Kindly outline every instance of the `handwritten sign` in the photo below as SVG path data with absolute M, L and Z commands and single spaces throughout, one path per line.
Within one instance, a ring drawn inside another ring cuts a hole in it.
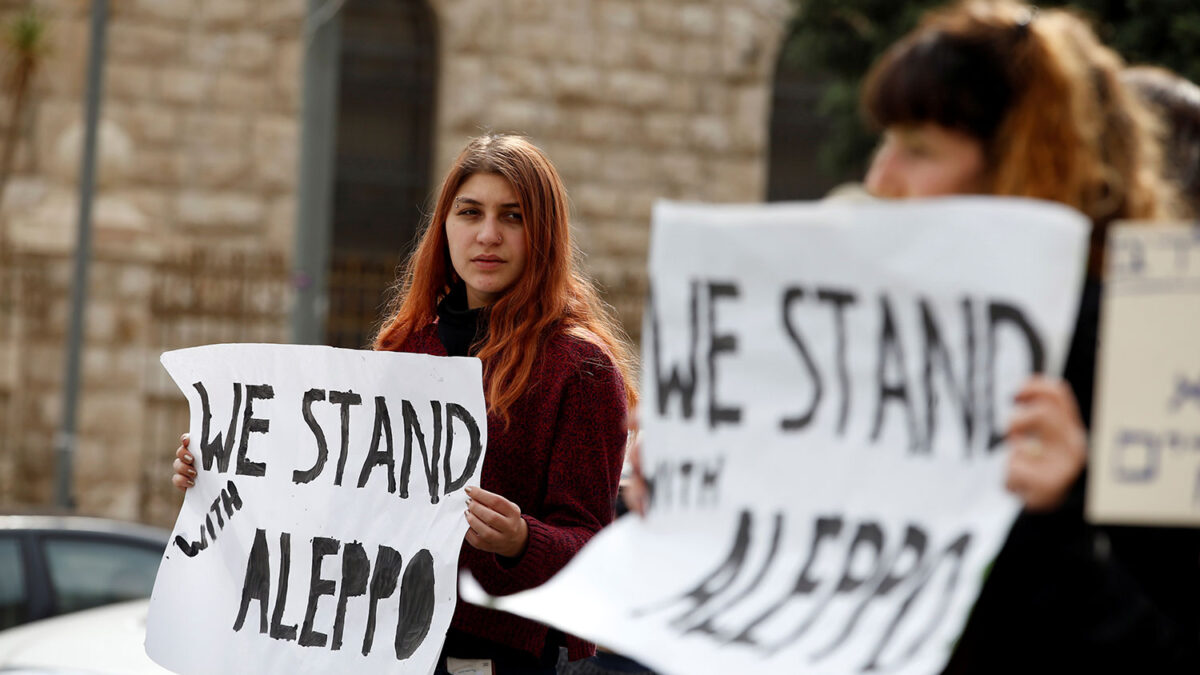
M 1200 227 L 1128 225 L 1114 228 L 1109 236 L 1109 265 L 1102 306 L 1097 395 L 1092 440 L 1093 455 L 1088 487 L 1088 517 L 1098 522 L 1134 524 L 1200 525 Z
M 1088 226 L 1083 216 L 1062 207 L 1029 201 L 963 198 L 906 204 L 802 204 L 751 206 L 656 205 L 650 266 L 651 288 L 643 335 L 643 461 L 655 494 L 647 519 L 625 518 L 602 532 L 557 576 L 538 590 L 490 600 L 464 585 L 464 597 L 551 623 L 637 658 L 663 673 L 939 671 L 1019 507 L 1003 488 L 1004 432 L 1013 394 L 1031 371 L 1061 369 L 1074 320 Z
M 147 622 L 146 653 L 163 666 L 184 674 L 247 672 L 433 672 L 456 602 L 457 557 L 466 531 L 464 486 L 477 485 L 486 443 L 486 417 L 479 360 L 301 346 L 248 344 L 207 346 L 165 353 L 161 361 L 190 401 L 190 447 L 199 476 L 187 495 L 156 581 Z

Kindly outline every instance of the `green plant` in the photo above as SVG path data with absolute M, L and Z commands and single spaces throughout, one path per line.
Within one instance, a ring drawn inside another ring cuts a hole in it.
M 812 149 L 823 169 L 832 175 L 863 175 L 875 139 L 862 123 L 858 108 L 858 91 L 869 65 L 894 41 L 915 26 L 923 11 L 946 3 L 941 0 L 796 0 L 797 8 L 781 58 L 780 67 L 816 74 L 826 83 L 817 112 L 832 129 L 820 147 Z M 1151 63 L 1164 66 L 1200 83 L 1200 4 L 1193 0 L 1078 0 L 1068 3 L 1053 0 L 1039 3 L 1042 7 L 1067 5 L 1090 17 L 1102 39 L 1121 53 L 1131 63 Z
M 9 97 L 8 123 L 3 135 L 3 144 L 0 148 L 0 201 L 12 172 L 18 143 L 24 127 L 23 118 L 33 78 L 41 61 L 48 52 L 48 23 L 36 9 L 28 6 L 7 23 L 0 34 L 0 47 L 9 56 L 10 66 L 3 85 Z

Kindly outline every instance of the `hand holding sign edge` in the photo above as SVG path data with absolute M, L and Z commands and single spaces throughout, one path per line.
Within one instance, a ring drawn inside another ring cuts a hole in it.
M 197 475 L 194 465 L 194 459 L 188 450 L 189 442 L 189 434 L 183 433 L 180 439 L 180 445 L 176 451 L 176 458 L 173 463 L 172 485 L 184 492 L 195 484 L 194 480 Z
M 1007 439 L 1011 447 L 1006 475 L 1006 489 L 1020 497 L 1026 509 L 1033 511 L 1050 511 L 1060 506 L 1082 471 L 1087 460 L 1086 434 L 1074 395 L 1064 381 L 1043 376 L 1035 376 L 1026 381 L 1016 396 L 1017 408 L 1014 412 L 1007 434 Z

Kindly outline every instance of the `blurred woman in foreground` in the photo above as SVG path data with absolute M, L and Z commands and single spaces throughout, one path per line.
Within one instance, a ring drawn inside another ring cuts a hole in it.
M 1008 435 L 1011 451 L 1006 484 L 1025 504 L 985 584 L 946 672 L 1176 672 L 1195 655 L 1200 607 L 1149 594 L 1144 580 L 1133 577 L 1122 558 L 1156 555 L 1173 591 L 1200 601 L 1200 549 L 1188 532 L 1154 551 L 1103 551 L 1108 539 L 1083 521 L 1083 479 L 1092 393 L 1105 240 L 1109 224 L 1119 219 L 1162 219 L 1180 216 L 1177 195 L 1161 174 L 1161 151 L 1152 114 L 1120 81 L 1121 57 L 1101 44 L 1084 21 L 1063 9 L 1042 11 L 1017 3 L 972 1 L 927 14 L 918 28 L 891 47 L 871 69 L 862 92 L 865 116 L 885 133 L 866 179 L 867 189 L 881 198 L 907 198 L 970 193 L 1041 198 L 1080 209 L 1093 223 L 1083 298 L 1063 380 L 1037 375 L 1020 390 Z
M 892 46 L 873 66 L 862 91 L 864 114 L 884 135 L 866 178 L 866 188 L 877 197 L 900 199 L 965 194 L 1030 197 L 1058 202 L 1081 210 L 1093 223 L 1084 293 L 1063 379 L 1035 375 L 1019 390 L 1007 438 L 1011 451 L 1005 484 L 1025 505 L 995 562 L 946 673 L 1133 672 L 1200 672 L 1200 546 L 1195 532 L 1177 532 L 1134 550 L 1105 552 L 1109 539 L 1083 519 L 1083 492 L 1105 242 L 1108 225 L 1119 219 L 1174 219 L 1183 214 L 1175 191 L 1161 173 L 1162 152 L 1153 115 L 1118 79 L 1123 63 L 1117 54 L 1101 44 L 1085 21 L 1064 10 L 1043 11 L 1011 1 L 970 0 L 927 14 L 917 28 Z M 645 511 L 645 482 L 634 480 L 627 501 L 632 509 Z M 1135 557 L 1158 562 L 1155 579 L 1130 574 Z

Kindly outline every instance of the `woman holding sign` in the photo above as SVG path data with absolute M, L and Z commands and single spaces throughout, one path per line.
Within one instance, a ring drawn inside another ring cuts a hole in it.
M 429 223 L 399 282 L 397 295 L 374 341 L 374 349 L 481 358 L 483 363 L 485 397 L 488 407 L 488 444 L 479 488 L 468 488 L 467 533 L 459 562 L 492 594 L 509 594 L 540 585 L 563 567 L 592 535 L 611 520 L 624 451 L 626 410 L 636 402 L 631 354 L 618 326 L 590 283 L 576 268 L 577 253 L 570 239 L 566 190 L 555 168 L 540 150 L 520 136 L 486 135 L 469 141 L 444 179 Z M 554 673 L 561 646 L 572 660 L 591 655 L 595 646 L 535 622 L 459 601 L 444 648 L 440 669 L 491 661 L 496 673 Z M 185 439 L 177 454 L 175 485 L 186 490 L 195 475 Z
M 918 28 L 891 47 L 870 70 L 862 94 L 868 120 L 885 133 L 864 182 L 877 197 L 901 199 L 967 194 L 1031 197 L 1062 203 L 1084 212 L 1093 222 L 1086 289 L 1063 380 L 1038 375 L 1020 389 L 1007 435 L 1011 449 L 1006 485 L 1025 505 L 993 567 L 946 672 L 951 673 L 1200 672 L 1200 552 L 1195 531 L 1165 535 L 1150 547 L 1113 547 L 1111 558 L 1096 552 L 1108 542 L 1083 520 L 1083 478 L 1096 346 L 1102 264 L 1107 226 L 1118 219 L 1168 219 L 1179 215 L 1178 199 L 1160 172 L 1161 151 L 1151 113 L 1120 83 L 1121 57 L 1101 44 L 1084 21 L 1064 10 L 1040 10 L 1014 2 L 970 0 L 927 14 Z M 645 482 L 635 480 L 625 494 L 631 509 L 645 510 Z M 1158 564 L 1158 574 L 1132 574 L 1130 559 Z
M 1039 10 L 1012 2 L 968 2 L 928 14 L 917 29 L 891 47 L 869 72 L 862 96 L 866 115 L 885 134 L 865 181 L 870 192 L 884 198 L 909 198 L 968 193 L 1031 197 L 1060 202 L 1084 212 L 1093 222 L 1086 289 L 1063 380 L 1035 376 L 1020 390 L 1008 434 L 1011 453 L 1006 484 L 1026 505 L 993 567 L 947 672 L 1175 672 L 1196 657 L 1200 554 L 1194 535 L 1172 544 L 1159 563 L 1163 579 L 1136 579 L 1122 565 L 1122 550 L 1098 555 L 1096 533 L 1082 519 L 1082 475 L 1086 459 L 1086 427 L 1091 407 L 1102 264 L 1108 224 L 1119 219 L 1166 219 L 1179 215 L 1176 196 L 1159 171 L 1161 154 L 1151 114 L 1120 81 L 1121 57 L 1100 43 L 1085 22 L 1063 10 Z

